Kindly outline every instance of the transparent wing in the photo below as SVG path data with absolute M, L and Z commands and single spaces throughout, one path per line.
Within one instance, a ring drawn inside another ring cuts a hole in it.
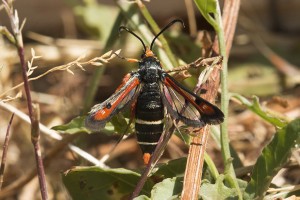
M 123 79 L 123 83 L 119 86 L 115 93 L 105 101 L 99 104 L 94 105 L 86 118 L 85 122 L 85 126 L 91 130 L 96 131 L 98 131 L 104 127 L 107 121 L 109 121 L 112 117 L 134 101 L 139 94 L 140 92 L 140 82 L 137 74 L 130 75 L 130 74 Z
M 162 93 L 162 97 L 164 104 L 166 107 L 168 112 L 174 119 L 178 119 L 185 123 L 186 125 L 196 127 L 201 127 L 207 124 L 218 124 L 224 121 L 224 115 L 220 109 L 214 105 L 202 98 L 196 95 L 179 83 L 173 78 L 164 72 L 161 87 Z

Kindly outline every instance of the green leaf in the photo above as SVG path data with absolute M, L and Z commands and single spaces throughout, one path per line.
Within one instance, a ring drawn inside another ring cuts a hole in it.
M 122 134 L 124 134 L 129 125 L 126 120 L 124 116 L 120 113 L 116 115 L 112 118 L 111 123 L 113 125 L 115 133 L 116 132 Z M 127 132 L 132 132 L 132 130 L 130 130 Z
M 201 12 L 202 13 L 207 14 L 211 13 L 215 13 L 217 12 L 216 9 L 217 3 L 216 5 L 216 0 L 195 0 L 195 4 L 196 3 L 198 7 Z
M 217 4 L 216 0 L 194 0 L 194 1 L 202 15 L 216 30 L 217 28 L 217 24 L 215 20 L 212 16 L 213 15 L 214 17 L 217 12 Z
M 217 179 L 215 184 L 212 184 L 204 181 L 200 189 L 201 198 L 204 200 L 208 200 L 215 199 L 219 200 L 232 199 L 236 198 L 237 196 L 236 190 L 228 187 L 224 185 L 223 181 L 224 179 L 224 175 L 220 175 Z
M 91 131 L 85 127 L 85 116 L 80 116 L 71 120 L 69 123 L 52 127 L 53 130 L 59 131 L 62 133 L 67 134 L 86 133 L 92 133 L 92 131 Z M 120 115 L 117 115 L 112 118 L 111 122 L 108 122 L 105 127 L 104 129 L 98 130 L 106 134 L 113 134 L 120 133 L 124 133 L 124 132 L 128 125 L 124 117 Z M 131 128 L 130 130 L 129 128 L 129 132 L 132 132 Z
M 91 133 L 91 131 L 87 129 L 84 125 L 85 116 L 80 116 L 73 119 L 68 123 L 63 125 L 60 125 L 52 127 L 53 130 L 59 131 L 63 133 L 71 134 L 82 133 Z
M 136 200 L 152 200 L 150 198 L 145 195 L 141 195 L 135 198 L 133 199 Z
M 126 169 L 105 169 L 97 167 L 77 167 L 68 171 L 63 174 L 63 181 L 73 200 L 93 200 L 98 199 L 105 200 L 128 199 L 133 191 L 140 177 L 140 174 Z M 149 179 L 145 184 L 141 194 L 151 195 L 149 194 L 154 184 Z
M 156 168 L 154 168 L 153 173 L 151 176 L 155 180 L 162 178 L 167 178 L 180 177 L 184 176 L 184 175 L 186 168 L 187 157 L 183 157 L 182 158 L 176 159 L 163 164 L 161 164 Z M 206 179 L 214 181 L 214 178 L 218 176 L 218 173 L 215 173 L 216 167 L 209 158 L 208 160 L 209 156 L 205 153 L 205 162 L 203 168 L 203 172 L 202 179 Z
M 163 200 L 179 199 L 179 196 L 181 193 L 183 185 L 183 177 L 179 178 L 177 177 L 173 177 L 175 178 L 169 178 L 165 179 L 161 182 L 154 185 L 153 189 L 151 192 L 151 199 L 154 200 L 160 200 L 165 199 Z
M 273 139 L 263 150 L 261 156 L 257 160 L 252 173 L 251 180 L 247 186 L 246 191 L 250 196 L 251 200 L 252 199 L 257 196 L 260 200 L 264 196 L 273 178 L 284 165 L 288 160 L 291 154 L 291 150 L 297 146 L 295 145 L 299 145 L 300 139 L 300 119 L 296 119 L 280 130 L 275 134 Z
M 183 176 L 185 171 L 186 164 L 187 158 L 185 157 L 177 159 L 176 160 L 172 160 L 166 163 L 160 165 L 157 170 L 153 175 L 156 176 L 162 176 L 165 178 L 170 178 L 174 177 Z

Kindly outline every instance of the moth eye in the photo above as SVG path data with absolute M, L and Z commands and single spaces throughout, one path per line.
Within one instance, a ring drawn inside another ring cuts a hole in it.
M 111 103 L 107 103 L 106 106 L 107 109 L 110 109 L 111 107 Z

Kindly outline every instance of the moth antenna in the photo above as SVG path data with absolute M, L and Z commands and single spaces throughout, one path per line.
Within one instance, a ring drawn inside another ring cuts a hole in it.
M 174 23 L 179 22 L 181 23 L 183 27 L 185 27 L 184 24 L 184 22 L 180 19 L 176 19 L 172 21 L 168 24 L 156 35 L 152 41 L 150 46 L 150 50 L 152 50 L 152 48 L 156 39 L 167 29 L 174 24 Z
M 134 36 L 138 39 L 139 39 L 139 40 L 142 44 L 144 48 L 145 53 L 146 51 L 146 46 L 142 39 L 136 34 L 126 27 L 124 26 L 120 26 L 119 29 L 119 35 L 122 31 L 123 30 L 124 30 L 128 32 Z

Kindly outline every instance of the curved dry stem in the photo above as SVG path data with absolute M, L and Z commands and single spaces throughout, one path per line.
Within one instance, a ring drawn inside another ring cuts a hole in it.
M 87 61 L 81 61 L 85 56 L 86 55 L 82 55 L 75 60 L 67 64 L 54 67 L 40 75 L 28 79 L 28 82 L 36 80 L 41 78 L 47 75 L 56 71 L 66 71 L 72 74 L 74 74 L 71 69 L 71 68 L 76 66 L 80 68 L 80 69 L 84 71 L 84 70 L 83 66 L 88 65 L 101 66 L 106 63 L 107 63 L 111 60 L 117 56 L 114 54 L 119 54 L 121 50 L 118 50 L 114 52 L 112 51 L 110 51 L 102 55 L 103 56 L 93 58 Z M 24 82 L 21 83 L 7 90 L 1 94 L 0 95 L 0 99 L 10 92 L 15 90 L 23 86 L 24 84 Z

